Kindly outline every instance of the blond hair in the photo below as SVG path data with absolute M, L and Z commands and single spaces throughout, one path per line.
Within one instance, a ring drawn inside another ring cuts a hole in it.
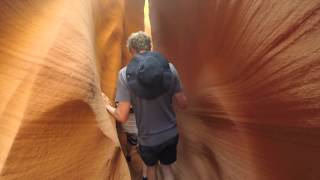
M 150 51 L 151 49 L 151 39 L 145 32 L 139 31 L 140 32 L 133 33 L 130 35 L 127 41 L 127 46 L 130 50 L 131 48 L 139 52 L 143 50 Z

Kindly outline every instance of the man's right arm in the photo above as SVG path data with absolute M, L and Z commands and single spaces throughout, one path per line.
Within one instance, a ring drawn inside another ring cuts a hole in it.
M 181 109 L 186 109 L 188 104 L 187 103 L 187 99 L 185 95 L 182 91 L 181 91 L 177 93 L 173 96 L 174 98 L 174 103 Z
M 178 106 L 178 107 L 182 109 L 186 109 L 187 107 L 187 99 L 183 91 L 182 84 L 178 73 L 173 64 L 170 63 L 170 68 L 172 72 L 175 76 L 175 82 L 174 91 L 173 100 L 174 104 Z

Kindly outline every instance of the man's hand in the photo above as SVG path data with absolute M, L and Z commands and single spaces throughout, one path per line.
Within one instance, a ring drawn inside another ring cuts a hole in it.
M 101 94 L 103 98 L 104 102 L 106 106 L 108 105 L 112 105 L 109 98 L 102 92 Z
M 110 101 L 109 97 L 108 97 L 102 92 L 101 94 L 106 108 L 108 112 L 110 112 L 116 119 L 116 108 L 113 107 Z
M 102 94 L 103 100 L 104 100 L 107 111 L 110 112 L 115 119 L 120 122 L 126 122 L 128 118 L 130 109 L 130 102 L 120 102 L 118 107 L 117 108 L 113 107 L 109 98 L 103 93 Z

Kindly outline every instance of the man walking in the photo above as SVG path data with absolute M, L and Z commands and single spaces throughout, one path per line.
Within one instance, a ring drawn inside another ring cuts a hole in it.
M 147 171 L 148 179 L 152 180 L 156 179 L 155 166 L 160 162 L 166 180 L 173 180 L 174 176 L 172 171 L 171 166 L 176 160 L 177 154 L 178 132 L 175 114 L 173 107 L 173 102 L 180 108 L 185 109 L 187 105 L 187 101 L 182 89 L 181 83 L 177 72 L 174 66 L 168 62 L 166 58 L 159 53 L 151 51 L 151 39 L 146 33 L 142 32 L 132 33 L 128 40 L 127 45 L 133 57 L 128 65 L 120 70 L 117 85 L 116 99 L 119 103 L 116 108 L 111 105 L 109 101 L 106 106 L 107 110 L 120 122 L 126 122 L 128 118 L 131 105 L 134 109 L 138 131 L 138 140 L 140 156 L 144 162 L 148 167 Z

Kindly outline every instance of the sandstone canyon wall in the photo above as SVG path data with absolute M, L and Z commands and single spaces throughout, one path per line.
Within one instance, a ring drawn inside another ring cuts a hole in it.
M 128 61 L 128 53 L 125 49 L 125 40 L 129 33 L 143 28 L 143 0 L 74 0 L 39 1 L 2 0 L 0 4 L 0 165 L 0 179 L 108 179 L 123 180 L 130 179 L 129 171 L 125 159 L 122 155 L 114 123 L 104 108 L 100 93 L 101 89 L 110 96 L 114 96 L 115 81 L 118 70 L 123 63 Z
M 290 1 L 280 0 L 150 0 L 152 31 L 155 49 L 160 50 L 175 64 L 181 76 L 190 104 L 188 111 L 178 113 L 180 131 L 179 158 L 174 168 L 178 179 L 185 180 L 316 180 L 320 179 L 318 168 L 320 164 L 320 93 L 319 89 L 320 71 L 320 27 L 319 0 Z M 101 90 L 110 96 L 114 96 L 115 81 L 118 69 L 127 62 L 130 57 L 125 47 L 125 40 L 131 32 L 143 29 L 143 0 L 79 0 L 33 1 L 1 0 L 0 8 L 0 179 L 108 179 L 123 180 L 130 179 L 128 168 L 121 152 L 114 122 L 104 110 L 100 94 Z
M 212 180 L 216 179 L 231 180 L 316 180 L 320 178 L 320 127 L 320 0 L 314 0 L 292 1 L 282 0 L 151 0 L 150 5 L 152 32 L 155 48 L 165 53 L 176 66 L 181 76 L 185 90 L 190 100 L 190 106 L 187 112 L 178 114 L 181 137 L 179 159 L 175 168 L 178 178 L 182 180 Z

